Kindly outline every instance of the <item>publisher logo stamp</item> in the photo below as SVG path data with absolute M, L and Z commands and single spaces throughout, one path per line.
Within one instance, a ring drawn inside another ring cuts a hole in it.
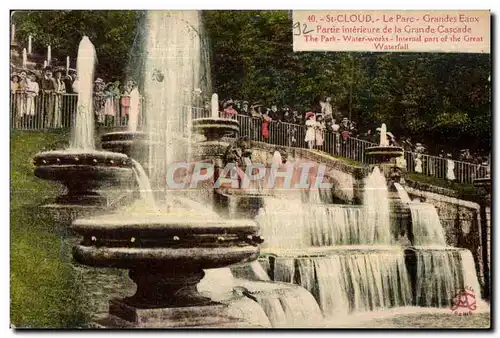
M 474 289 L 470 287 L 466 286 L 465 288 L 458 290 L 452 300 L 450 309 L 454 315 L 465 316 L 472 315 L 473 311 L 475 311 L 477 307 L 476 302 L 476 297 Z

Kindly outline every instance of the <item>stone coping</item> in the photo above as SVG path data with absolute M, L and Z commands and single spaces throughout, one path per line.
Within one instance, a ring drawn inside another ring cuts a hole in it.
M 441 195 L 459 200 L 468 201 L 468 202 L 479 203 L 480 199 L 480 196 L 473 194 L 465 194 L 455 190 L 426 183 L 416 181 L 405 177 L 406 186 L 414 189 Z
M 368 175 L 370 170 L 368 166 L 360 166 L 348 164 L 341 160 L 333 157 L 329 154 L 316 150 L 297 148 L 268 144 L 263 142 L 251 141 L 251 148 L 269 151 L 270 152 L 278 148 L 281 148 L 286 150 L 288 154 L 295 158 L 307 159 L 319 163 L 324 163 L 329 167 L 353 175 L 356 179 L 360 179 Z

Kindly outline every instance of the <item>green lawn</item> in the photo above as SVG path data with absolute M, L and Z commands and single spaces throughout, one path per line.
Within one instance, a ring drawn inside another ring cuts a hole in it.
M 51 220 L 41 214 L 37 208 L 45 199 L 55 196 L 59 189 L 57 184 L 46 182 L 37 178 L 33 174 L 32 157 L 39 151 L 46 149 L 64 148 L 67 143 L 68 135 L 63 133 L 13 131 L 11 135 L 11 178 L 10 235 L 11 239 L 10 256 L 11 323 L 17 327 L 52 328 L 74 327 L 79 325 L 85 320 L 78 306 L 81 301 L 70 262 L 62 262 L 60 255 L 60 240 L 55 226 Z

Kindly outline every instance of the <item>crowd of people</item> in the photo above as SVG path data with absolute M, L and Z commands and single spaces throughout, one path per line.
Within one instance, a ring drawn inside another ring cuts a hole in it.
M 11 74 L 11 93 L 13 94 L 12 107 L 13 118 L 16 123 L 22 123 L 28 125 L 32 124 L 35 118 L 40 115 L 44 126 L 51 128 L 58 128 L 63 126 L 63 94 L 68 93 L 72 93 L 72 85 L 76 78 L 76 74 L 66 74 L 63 78 L 63 70 L 59 68 L 54 69 L 46 67 L 40 77 L 34 72 L 26 70 Z M 37 99 L 41 93 L 43 99 Z
M 298 109 L 285 105 L 279 108 L 276 104 L 267 106 L 259 102 L 251 104 L 247 101 L 229 99 L 220 103 L 220 116 L 226 118 L 235 118 L 239 115 L 250 117 L 252 123 L 249 124 L 253 139 L 259 139 L 271 143 L 292 146 L 303 146 L 313 149 L 325 150 L 326 138 L 338 146 L 350 138 L 354 138 L 376 144 L 380 142 L 380 128 L 372 128 L 363 133 L 359 133 L 356 122 L 345 116 L 332 102 L 330 96 L 319 100 L 309 109 Z M 70 125 L 69 121 L 76 110 L 76 95 L 63 95 L 67 94 L 76 94 L 79 88 L 76 71 L 57 68 L 46 67 L 40 76 L 31 71 L 23 70 L 11 75 L 12 112 L 15 123 L 30 126 L 36 119 L 40 128 L 58 128 Z M 94 81 L 94 95 L 93 106 L 96 125 L 127 125 L 130 108 L 130 93 L 137 85 L 132 79 L 122 85 L 119 81 L 106 83 L 100 77 Z M 391 132 L 387 132 L 389 145 L 402 146 L 405 150 L 415 154 L 412 160 L 415 172 L 427 172 L 432 175 L 436 165 L 428 154 L 426 147 L 420 143 L 414 143 L 408 138 L 399 142 Z M 480 166 L 489 166 L 489 156 L 480 152 L 474 154 L 468 149 L 463 149 L 457 158 L 452 152 L 440 151 L 436 156 L 447 160 L 453 158 Z M 208 100 L 203 108 L 208 111 L 212 108 Z M 277 127 L 286 132 L 272 132 Z M 286 142 L 276 138 L 285 136 Z M 286 127 L 279 127 L 282 123 Z
M 299 140 L 299 134 L 297 126 L 305 126 L 306 130 L 304 140 L 309 148 L 313 148 L 322 149 L 325 141 L 325 132 L 328 131 L 339 133 L 345 138 L 350 137 L 359 137 L 358 133 L 356 123 L 343 116 L 331 103 L 331 99 L 327 98 L 324 102 L 320 101 L 318 105 L 306 112 L 302 112 L 287 105 L 280 108 L 276 105 L 272 105 L 268 107 L 258 102 L 254 103 L 250 105 L 248 101 L 234 101 L 231 99 L 220 104 L 221 117 L 228 118 L 235 118 L 239 115 L 247 116 L 261 122 L 258 128 L 253 128 L 254 138 L 259 138 L 255 133 L 260 133 L 260 137 L 265 141 L 272 142 L 272 139 L 275 135 L 270 131 L 273 124 L 290 124 L 286 127 L 289 144 L 291 146 L 295 145 Z M 208 102 L 205 106 L 206 111 L 210 109 Z
M 273 144 L 273 136 L 270 130 L 273 124 L 289 123 L 286 128 L 288 137 L 288 146 L 294 146 L 300 141 L 297 126 L 305 126 L 305 130 L 304 141 L 308 148 L 323 149 L 327 131 L 339 136 L 340 141 L 350 138 L 354 138 L 376 144 L 380 143 L 380 128 L 375 127 L 362 133 L 359 132 L 356 122 L 343 115 L 341 111 L 332 103 L 330 96 L 325 99 L 319 99 L 317 104 L 313 105 L 309 111 L 305 109 L 299 110 L 286 105 L 280 108 L 274 104 L 268 107 L 258 102 L 251 104 L 247 101 L 229 99 L 220 103 L 220 116 L 227 118 L 236 118 L 237 114 L 251 117 L 260 123 L 260 128 L 254 128 L 254 138 L 259 138 L 255 134 L 257 129 L 260 133 L 260 138 Z M 418 142 L 414 143 L 410 138 L 398 140 L 391 132 L 387 132 L 388 141 L 389 145 L 400 146 L 407 151 L 415 153 L 416 171 L 421 173 L 419 162 L 424 163 L 426 155 L 431 155 L 423 144 Z M 458 156 L 452 151 L 446 151 L 442 149 L 439 153 L 432 155 L 447 159 L 453 159 L 484 166 L 489 165 L 489 156 L 483 151 L 472 154 L 469 149 L 461 150 Z M 210 109 L 208 102 L 204 109 Z
M 67 94 L 76 94 L 78 90 L 78 81 L 76 72 L 72 70 L 67 71 L 62 68 L 45 67 L 41 74 L 28 70 L 23 69 L 11 74 L 12 116 L 15 125 L 22 125 L 27 127 L 34 126 L 41 128 L 58 128 L 69 126 L 71 117 L 75 112 L 77 107 L 76 100 L 76 95 L 63 95 Z M 101 78 L 97 78 L 94 83 L 94 111 L 96 123 L 104 125 L 114 125 L 115 123 L 126 124 L 130 107 L 130 101 L 129 94 L 136 85 L 134 81 L 129 81 L 122 85 L 117 81 L 106 84 Z

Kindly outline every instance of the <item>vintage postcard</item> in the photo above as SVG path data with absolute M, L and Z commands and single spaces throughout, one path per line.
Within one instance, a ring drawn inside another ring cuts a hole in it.
M 491 181 L 492 119 L 491 14 L 489 10 L 364 10 L 275 10 L 12 10 L 10 26 L 10 155 L 11 161 L 10 328 L 168 329 L 173 328 L 351 328 L 489 329 L 491 325 Z

